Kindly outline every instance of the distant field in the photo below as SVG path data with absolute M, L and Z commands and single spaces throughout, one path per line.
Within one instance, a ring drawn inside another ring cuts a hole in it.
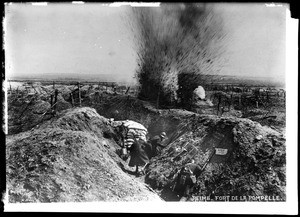
M 271 78 L 265 77 L 258 78 L 254 77 L 246 77 L 228 76 L 215 76 L 218 77 L 214 79 L 214 84 L 216 84 L 223 85 L 221 84 L 228 85 L 242 85 L 256 87 L 254 86 L 261 87 L 265 87 L 269 86 L 272 87 L 285 88 L 285 83 L 284 81 L 280 82 L 279 81 L 275 81 Z
M 17 88 L 19 86 L 23 86 L 27 84 L 38 84 L 40 83 L 42 85 L 52 85 L 53 83 L 57 85 L 75 85 L 79 82 L 82 84 L 88 85 L 91 84 L 98 84 L 102 86 L 129 86 L 133 87 L 136 86 L 136 85 L 132 83 L 120 82 L 111 82 L 99 81 L 95 81 L 75 80 L 68 80 L 70 81 L 64 80 L 61 81 L 57 80 L 45 80 L 37 79 L 33 80 L 25 79 L 22 79 L 18 80 L 9 80 L 8 82 L 8 86 L 6 87 L 10 88 L 11 87 L 13 89 Z
M 70 78 L 66 77 L 56 76 L 53 75 L 49 76 L 46 75 L 44 79 L 37 76 L 35 77 L 14 77 L 8 80 L 12 82 L 40 82 L 44 85 L 51 84 L 54 82 L 57 84 L 71 85 L 80 82 L 86 84 L 95 84 L 99 83 L 107 85 L 107 86 L 116 85 L 136 86 L 136 82 L 132 81 L 133 82 L 127 82 L 115 81 L 115 77 L 104 75 L 106 76 L 93 77 L 90 75 L 88 75 L 84 78 L 80 78 L 77 76 L 71 76 Z M 285 89 L 285 85 L 284 81 L 282 82 L 274 81 L 270 78 L 264 77 L 260 78 L 252 77 L 244 77 L 216 75 L 212 76 L 208 75 L 203 76 L 208 78 L 204 80 L 212 80 L 212 85 L 237 85 L 257 87 L 275 87 Z M 211 76 L 214 79 L 210 79 Z M 211 84 L 206 84 L 209 85 Z
M 77 82 L 92 83 L 103 82 L 127 84 L 133 84 L 135 83 L 132 78 L 127 78 L 127 80 L 116 78 L 116 76 L 111 74 L 90 74 L 82 73 L 82 75 L 74 74 L 68 74 L 66 75 L 62 74 L 64 73 L 60 74 L 42 73 L 44 74 L 34 74 L 26 76 L 16 76 L 8 78 L 7 80 L 16 81 L 25 81 L 44 82 L 42 83 L 49 82 L 53 82 L 53 81 L 65 84 L 68 84 L 68 82 Z
M 15 89 L 18 87 L 23 85 L 24 83 L 25 82 L 12 81 L 8 83 L 8 88 L 12 87 L 10 88 Z

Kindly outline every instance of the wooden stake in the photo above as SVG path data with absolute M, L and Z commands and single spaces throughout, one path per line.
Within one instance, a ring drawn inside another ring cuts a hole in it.
M 58 91 L 56 88 L 55 92 L 54 105 L 55 105 L 54 108 L 54 112 L 56 112 L 56 107 L 57 101 Z
M 125 95 L 129 92 L 130 86 L 129 86 L 126 91 L 125 94 Z
M 221 102 L 221 95 L 219 95 L 218 98 L 218 103 L 217 108 L 219 114 Z
M 52 108 L 53 102 L 53 94 L 51 94 L 51 101 L 50 102 Z
M 233 108 L 234 101 L 233 94 L 231 94 L 230 105 L 230 109 Z
M 269 90 L 268 92 L 267 90 L 267 96 L 266 94 L 267 100 L 268 103 L 270 100 Z
M 72 107 L 74 107 L 74 102 L 73 93 L 71 91 L 70 95 Z
M 80 82 L 78 82 L 78 92 L 79 104 L 80 108 L 81 106 L 81 95 L 80 86 Z

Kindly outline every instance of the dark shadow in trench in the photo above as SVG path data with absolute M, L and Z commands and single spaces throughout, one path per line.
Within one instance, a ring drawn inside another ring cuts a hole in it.
M 180 199 L 180 197 L 176 194 L 177 193 L 173 191 L 169 188 L 164 188 L 160 193 L 160 197 L 164 200 L 168 202 L 177 201 L 181 200 Z

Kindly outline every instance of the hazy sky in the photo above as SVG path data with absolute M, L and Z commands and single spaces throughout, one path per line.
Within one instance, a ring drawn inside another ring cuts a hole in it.
M 228 45 L 229 59 L 228 67 L 224 71 L 225 74 L 237 73 L 243 75 L 248 76 L 271 77 L 278 80 L 282 80 L 285 76 L 286 36 L 286 7 L 267 7 L 263 4 L 249 4 L 251 3 L 233 4 L 219 4 L 219 11 L 223 14 L 225 27 L 231 39 Z
M 50 4 L 46 6 L 34 6 L 27 4 L 14 4 L 5 6 L 6 29 L 5 34 L 6 73 L 7 77 L 34 74 L 57 73 L 66 75 L 76 73 L 84 77 L 84 73 L 95 74 L 113 74 L 120 80 L 132 80 L 136 66 L 136 59 L 130 32 L 124 22 L 126 7 L 109 7 L 96 4 L 73 5 L 69 4 Z M 228 48 L 229 61 L 227 67 L 223 69 L 223 74 L 238 74 L 246 76 L 268 76 L 278 79 L 283 79 L 285 71 L 285 7 L 267 7 L 263 4 L 237 4 L 225 3 L 217 5 L 218 10 L 223 16 L 226 30 L 230 36 L 230 42 Z
M 99 4 L 79 5 L 63 4 L 49 5 L 45 7 L 41 6 L 32 6 L 28 4 L 8 6 L 6 11 L 7 25 L 7 33 L 6 38 L 8 47 L 6 51 L 7 57 L 7 63 L 10 68 L 8 71 L 10 75 L 21 75 L 31 73 L 62 73 L 67 75 L 69 73 L 86 73 L 103 74 L 114 73 L 121 78 L 132 77 L 132 73 L 135 68 L 135 58 L 131 42 L 123 22 L 122 12 L 124 11 L 124 7 L 116 8 L 104 7 Z

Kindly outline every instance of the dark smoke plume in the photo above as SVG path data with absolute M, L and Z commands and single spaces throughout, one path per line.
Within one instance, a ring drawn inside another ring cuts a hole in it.
M 190 96 L 186 92 L 191 92 L 191 88 L 196 88 L 188 82 L 198 80 L 203 83 L 207 82 L 204 75 L 209 75 L 218 74 L 224 64 L 225 58 L 224 52 L 225 52 L 223 40 L 225 36 L 222 25 L 222 20 L 214 10 L 214 6 L 201 3 L 186 3 L 174 4 L 166 3 L 157 8 L 132 8 L 132 21 L 138 58 L 138 68 L 136 73 L 138 81 L 140 85 L 140 97 L 170 105 L 174 104 L 180 99 L 183 103 L 185 98 Z

